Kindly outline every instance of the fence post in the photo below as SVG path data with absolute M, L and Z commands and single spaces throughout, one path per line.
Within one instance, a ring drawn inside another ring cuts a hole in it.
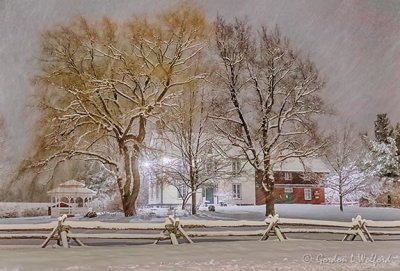
M 365 219 L 361 219 L 363 218 L 359 215 L 357 217 L 358 227 L 360 231 L 361 232 L 366 235 L 367 239 L 371 242 L 374 242 L 374 238 L 373 240 L 372 236 L 367 228 L 367 224 Z
M 351 240 L 354 241 L 357 235 L 360 236 L 361 240 L 364 242 L 368 242 L 368 241 L 372 242 L 374 241 L 371 235 L 366 227 L 366 220 L 364 219 L 359 215 L 357 215 L 356 218 L 352 218 L 352 227 L 343 239 L 342 241 L 348 240 L 352 235 Z M 366 238 L 365 234 L 367 235 L 368 239 Z
M 272 232 L 274 232 L 277 237 L 280 240 L 278 241 L 283 241 L 287 239 L 286 235 L 283 233 L 282 233 L 278 224 L 279 222 L 279 216 L 278 214 L 274 215 L 275 216 L 270 215 L 265 219 L 265 223 L 269 225 L 268 226 L 267 228 L 263 233 L 263 235 L 260 240 L 261 241 L 267 240 L 269 238 L 269 234 Z
M 67 217 L 68 216 L 64 214 L 63 216 L 58 218 L 58 229 L 59 239 L 58 243 L 60 243 L 60 238 L 64 248 L 69 248 L 68 240 L 67 236 L 67 232 L 69 231 L 70 226 L 66 225 L 64 225 L 64 223 Z
M 58 229 L 58 223 L 57 226 L 55 226 L 51 232 L 47 237 L 43 243 L 42 243 L 40 247 L 43 248 L 45 248 L 56 233 L 57 233 Z
M 169 236 L 173 245 L 177 245 L 179 244 L 178 239 L 179 237 L 183 237 L 187 242 L 191 244 L 194 243 L 191 239 L 187 234 L 180 224 L 180 222 L 178 218 L 173 218 L 175 217 L 171 215 L 166 219 L 165 226 L 165 230 Z

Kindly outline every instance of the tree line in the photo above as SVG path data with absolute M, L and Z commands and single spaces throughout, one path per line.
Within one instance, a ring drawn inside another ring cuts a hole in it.
M 211 177 L 203 172 L 207 166 L 201 158 L 212 142 L 211 134 L 217 134 L 228 140 L 233 147 L 244 156 L 253 169 L 256 186 L 262 189 L 265 197 L 266 215 L 274 213 L 274 177 L 272 171 L 273 165 L 290 158 L 317 156 L 327 147 L 327 143 L 318 132 L 317 116 L 328 113 L 320 96 L 325 83 L 311 59 L 293 46 L 277 27 L 261 26 L 254 28 L 244 19 L 236 18 L 228 20 L 220 16 L 210 22 L 200 8 L 188 4 L 162 12 L 151 18 L 139 17 L 120 23 L 109 18 L 91 20 L 81 17 L 69 23 L 52 27 L 42 34 L 39 72 L 33 81 L 36 89 L 32 102 L 41 110 L 41 117 L 37 124 L 36 142 L 22 167 L 29 168 L 51 169 L 66 161 L 77 160 L 83 163 L 99 163 L 104 171 L 114 177 L 125 215 L 131 216 L 136 214 L 136 203 L 141 190 L 141 163 L 151 150 L 147 142 L 151 129 L 163 129 L 168 136 L 163 138 L 169 147 L 175 149 L 184 162 L 180 166 L 179 177 L 190 189 L 193 199 L 198 188 Z

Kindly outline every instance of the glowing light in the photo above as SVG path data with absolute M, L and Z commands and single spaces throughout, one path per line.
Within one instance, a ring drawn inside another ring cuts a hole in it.
M 151 167 L 152 163 L 149 161 L 144 161 L 143 163 L 142 161 L 142 166 L 146 168 Z
M 172 160 L 168 157 L 163 157 L 162 159 L 162 163 L 165 164 L 169 164 Z

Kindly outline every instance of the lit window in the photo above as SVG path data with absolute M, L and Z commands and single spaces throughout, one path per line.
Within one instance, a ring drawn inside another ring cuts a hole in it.
M 292 173 L 290 172 L 285 172 L 284 174 L 284 178 L 287 182 L 288 181 L 292 180 Z
M 241 199 L 241 184 L 233 184 L 233 198 L 236 199 Z
M 311 200 L 312 198 L 311 189 L 309 188 L 304 188 L 304 199 L 307 200 Z

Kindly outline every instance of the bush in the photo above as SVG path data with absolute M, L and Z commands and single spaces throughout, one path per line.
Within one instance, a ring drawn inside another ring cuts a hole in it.
M 32 208 L 30 209 L 26 209 L 22 211 L 21 216 L 24 217 L 28 217 L 43 216 L 47 215 L 47 211 L 45 209 L 41 208 Z
M 1 217 L 4 218 L 17 218 L 18 216 L 18 212 L 15 210 L 9 210 L 11 211 L 7 211 L 3 214 L 2 215 Z

